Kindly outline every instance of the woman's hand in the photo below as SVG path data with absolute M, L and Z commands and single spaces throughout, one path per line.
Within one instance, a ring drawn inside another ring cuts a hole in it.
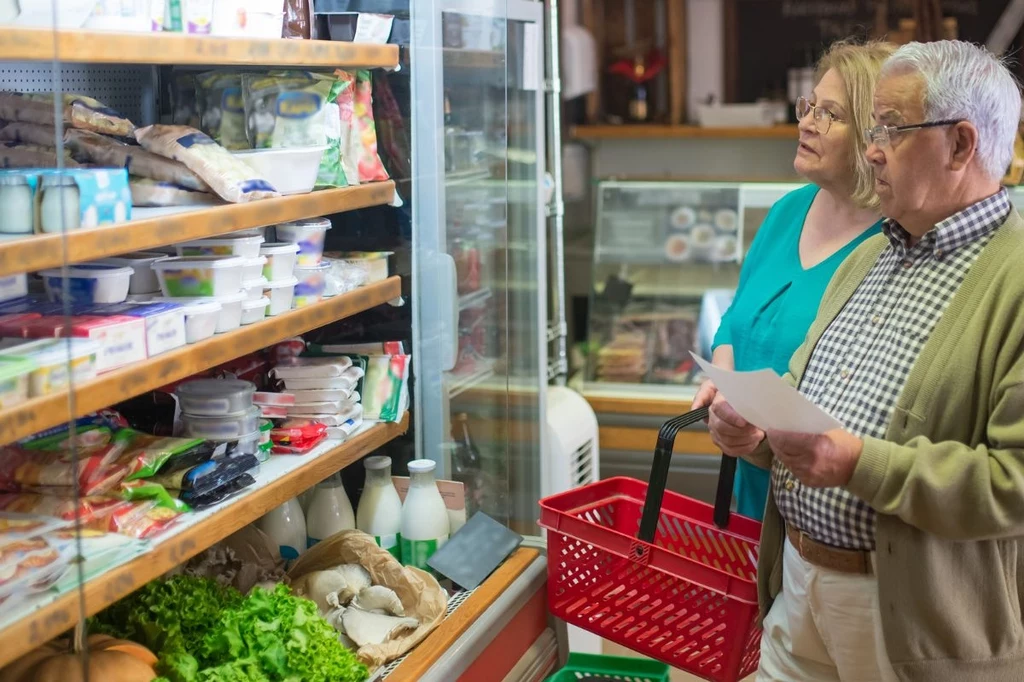
M 717 394 L 710 407 L 708 424 L 712 440 L 725 454 L 736 457 L 746 456 L 754 452 L 766 436 L 764 432 L 742 418 L 729 404 L 721 394 Z

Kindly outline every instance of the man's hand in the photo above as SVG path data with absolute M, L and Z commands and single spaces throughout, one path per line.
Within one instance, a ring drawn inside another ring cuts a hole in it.
M 694 399 L 691 404 L 691 410 L 695 410 L 707 406 L 711 405 L 718 393 L 717 386 L 709 379 L 705 379 L 701 385 Z
M 720 393 L 716 393 L 710 408 L 708 424 L 713 441 L 725 454 L 736 457 L 751 454 L 765 438 L 765 433 L 742 418 L 731 406 Z
M 805 485 L 817 488 L 840 487 L 847 485 L 852 477 L 863 448 L 863 441 L 845 430 L 837 429 L 819 435 L 769 430 L 766 436 L 775 455 L 799 481 Z

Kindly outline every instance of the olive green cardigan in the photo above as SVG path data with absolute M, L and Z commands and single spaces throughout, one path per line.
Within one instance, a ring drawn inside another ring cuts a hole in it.
M 885 439 L 866 438 L 861 456 L 847 489 L 878 511 L 876 539 L 880 610 L 888 655 L 900 679 L 915 682 L 1024 682 L 1024 629 L 1022 613 L 1024 590 L 1024 221 L 1015 208 L 979 256 L 921 351 L 896 405 Z M 792 359 L 787 380 L 797 386 L 817 342 L 853 294 L 888 242 L 881 234 L 866 241 L 839 268 L 823 298 L 817 318 Z M 758 577 L 762 618 L 781 589 L 784 525 L 773 496 L 769 495 L 762 533 Z M 767 469 L 771 463 L 771 452 L 764 445 L 747 459 Z

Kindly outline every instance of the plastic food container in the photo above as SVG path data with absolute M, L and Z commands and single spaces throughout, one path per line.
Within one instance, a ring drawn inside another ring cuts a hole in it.
M 248 236 L 234 236 L 204 239 L 176 245 L 176 249 L 179 256 L 199 256 L 203 255 L 234 256 L 250 259 L 260 256 L 260 246 L 263 242 L 263 237 L 259 235 L 250 235 Z
M 226 441 L 247 440 L 255 436 L 254 441 L 258 443 L 259 408 L 251 407 L 239 414 L 215 416 L 198 416 L 182 413 L 181 418 L 184 436 L 217 441 Z
M 191 416 L 221 417 L 225 415 L 239 415 L 247 412 L 253 407 L 253 396 L 256 391 L 255 385 L 247 381 L 235 379 L 198 379 L 181 383 L 175 390 L 182 412 Z
M 98 366 L 98 361 L 102 348 L 99 342 L 83 338 L 68 338 L 59 340 L 47 339 L 21 345 L 0 351 L 0 356 L 22 358 L 31 361 L 35 367 L 29 375 L 29 396 L 34 397 L 46 395 L 62 390 L 72 381 L 77 384 L 95 378 Z
M 217 300 L 198 301 L 184 305 L 186 336 L 186 343 L 191 344 L 211 337 L 216 333 L 218 318 L 223 307 Z
M 328 147 L 324 146 L 250 150 L 232 152 L 234 157 L 244 162 L 272 185 L 282 195 L 301 194 L 311 192 L 315 185 L 323 153 Z
M 267 310 L 271 300 L 263 296 L 256 300 L 247 300 L 242 303 L 242 308 L 241 325 L 248 325 L 264 319 L 267 315 Z
M 295 275 L 297 282 L 294 288 L 293 308 L 301 308 L 319 302 L 323 297 L 326 286 L 326 277 L 331 268 L 330 264 L 321 264 L 311 267 L 295 267 Z
M 216 318 L 215 334 L 224 333 L 238 328 L 241 324 L 242 304 L 246 297 L 246 292 L 239 291 L 232 294 L 215 297 L 187 297 L 181 298 L 167 297 L 160 300 L 177 303 L 183 305 L 217 303 L 222 307 Z M 186 319 L 186 333 L 188 334 L 188 323 Z
M 246 281 L 242 283 L 242 289 L 246 292 L 247 300 L 252 301 L 258 300 L 264 296 L 264 288 L 268 283 L 266 279 L 261 276 L 251 281 Z
M 130 281 L 133 272 L 132 268 L 100 264 L 81 264 L 67 268 L 68 278 L 65 288 L 61 269 L 49 269 L 41 272 L 48 298 L 55 302 L 61 302 L 67 299 L 76 303 L 120 303 L 125 301 L 128 294 Z
M 263 277 L 263 270 L 267 259 L 263 256 L 258 256 L 254 258 L 247 258 L 242 266 L 243 272 L 242 276 L 243 282 L 255 280 Z
M 266 284 L 263 289 L 263 295 L 269 298 L 270 304 L 267 316 L 275 316 L 285 312 L 291 309 L 295 291 L 295 287 L 298 283 L 297 278 L 292 277 L 287 279 L 278 281 L 272 281 Z
M 0 302 L 6 301 L 22 297 L 28 294 L 27 274 L 18 274 L 0 278 Z
M 170 258 L 154 262 L 152 267 L 156 271 L 163 294 L 168 297 L 185 297 L 222 296 L 239 292 L 242 286 L 242 269 L 243 259 L 238 257 L 208 256 Z
M 278 241 L 298 244 L 299 248 L 296 264 L 301 267 L 309 267 L 320 263 L 323 255 L 326 231 L 332 227 L 329 220 L 320 218 L 280 224 L 276 228 Z
M 274 242 L 272 243 L 264 243 L 260 248 L 260 254 L 266 257 L 267 261 L 263 267 L 263 276 L 272 282 L 292 278 L 299 250 L 299 244 L 288 242 Z
M 101 264 L 132 268 L 134 273 L 130 276 L 128 295 L 148 294 L 160 291 L 159 281 L 151 266 L 155 261 L 166 258 L 166 254 L 158 252 L 136 252 L 120 256 L 101 259 L 95 262 Z
M 30 359 L 16 356 L 0 356 L 0 409 L 7 409 L 27 400 L 29 393 L 30 375 L 37 365 Z

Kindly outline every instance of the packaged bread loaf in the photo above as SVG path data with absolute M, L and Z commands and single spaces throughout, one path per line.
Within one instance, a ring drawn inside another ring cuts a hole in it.
M 82 95 L 66 94 L 62 96 L 62 116 L 65 126 L 121 137 L 130 137 L 136 127 L 127 118 L 96 100 Z M 56 119 L 54 105 L 54 95 L 45 93 L 31 94 L 4 92 L 0 94 L 0 120 L 25 122 L 56 126 Z
M 176 185 L 201 192 L 210 191 L 209 185 L 181 163 L 147 151 L 139 146 L 126 144 L 112 138 L 88 131 L 69 129 L 65 135 L 65 143 L 76 160 L 106 167 L 129 169 L 132 175 L 172 183 Z
M 0 128 L 0 141 L 26 144 L 44 147 L 56 147 L 56 128 L 51 125 L 46 125 L 24 122 L 11 122 Z
M 277 192 L 269 182 L 259 176 L 245 163 L 237 159 L 208 136 L 197 129 L 186 126 L 164 125 L 154 125 L 136 130 L 135 135 L 141 145 L 150 152 L 181 162 L 207 183 L 216 194 L 226 201 L 234 203 L 243 203 L 278 196 Z
M 132 176 L 129 181 L 133 206 L 138 207 L 198 206 L 219 204 L 221 200 L 212 193 L 192 190 L 169 182 Z
M 0 142 L 0 168 L 57 168 L 58 157 L 56 149 L 52 146 L 48 147 L 10 142 Z M 81 166 L 73 160 L 66 149 L 63 156 L 63 168 L 76 168 Z

